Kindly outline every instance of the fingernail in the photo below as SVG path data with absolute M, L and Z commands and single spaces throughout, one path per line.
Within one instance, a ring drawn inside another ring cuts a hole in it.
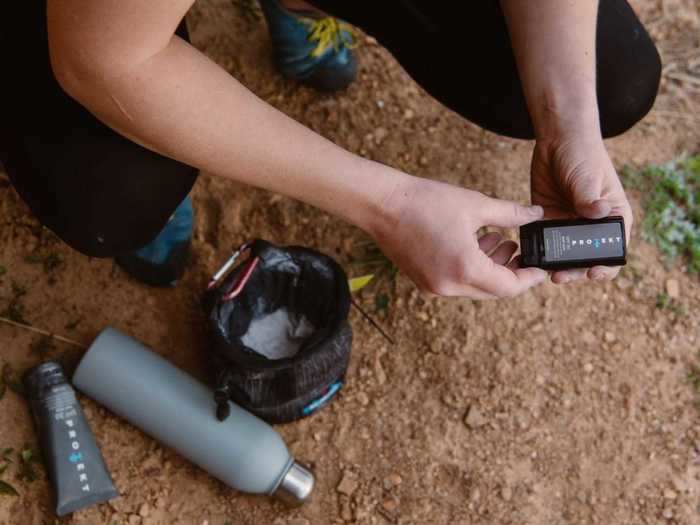
M 538 216 L 543 215 L 544 211 L 542 207 L 543 206 L 536 205 L 529 208 L 529 212 L 534 216 Z

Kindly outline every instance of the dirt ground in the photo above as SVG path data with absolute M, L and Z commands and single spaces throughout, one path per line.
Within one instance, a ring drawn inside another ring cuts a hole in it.
M 483 303 L 423 296 L 401 275 L 380 320 L 399 342 L 391 347 L 353 311 L 355 340 L 346 389 L 328 408 L 302 421 L 278 428 L 295 456 L 312 467 L 319 479 L 313 502 L 294 511 L 268 499 L 236 493 L 83 396 L 82 403 L 122 497 L 61 520 L 71 524 L 252 524 L 299 525 L 341 523 L 378 524 L 510 524 L 515 525 L 700 523 L 700 415 L 687 377 L 690 363 L 697 362 L 700 295 L 699 277 L 686 275 L 680 265 L 666 269 L 655 249 L 640 240 L 638 228 L 631 243 L 631 260 L 621 277 L 612 283 L 541 287 L 513 300 Z M 8 271 L 0 277 L 0 311 L 14 304 L 31 324 L 88 343 L 108 324 L 133 335 L 196 376 L 203 377 L 207 343 L 198 301 L 207 279 L 235 246 L 252 237 L 311 246 L 337 257 L 349 269 L 354 245 L 366 238 L 362 232 L 309 206 L 203 175 L 194 190 L 197 219 L 194 261 L 184 281 L 176 289 L 152 290 L 129 279 L 108 260 L 89 259 L 71 251 L 38 225 L 9 185 L 0 180 L 0 264 Z M 263 22 L 245 18 L 228 0 L 201 0 L 188 18 L 194 43 L 265 100 L 348 149 L 413 173 L 522 201 L 529 199 L 528 166 L 533 144 L 494 136 L 450 113 L 420 90 L 380 46 L 364 36 L 359 50 L 360 78 L 347 92 L 324 97 L 278 78 L 270 62 L 270 46 Z M 683 152 L 700 152 L 700 87 L 687 79 L 700 64 L 700 3 L 690 0 L 633 2 L 660 47 L 666 76 L 654 111 L 629 133 L 608 143 L 616 166 L 662 163 Z M 0 524 L 54 524 L 50 490 L 43 471 L 34 483 L 15 479 L 13 467 L 2 478 L 16 486 L 20 497 L 0 496 Z M 0 402 L 0 447 L 37 446 L 26 401 L 9 391 Z M 0 360 L 20 370 L 36 362 L 38 336 L 0 324 Z M 657 295 L 668 289 L 679 308 L 657 309 Z M 366 289 L 360 297 L 371 312 L 377 290 Z M 48 356 L 58 356 L 71 349 L 58 343 Z M 633 196 L 639 221 L 639 194 Z M 12 303 L 21 287 L 27 292 Z

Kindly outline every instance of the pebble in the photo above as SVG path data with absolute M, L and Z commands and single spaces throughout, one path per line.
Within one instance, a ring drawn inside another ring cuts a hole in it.
M 604 336 L 605 337 L 605 341 L 609 343 L 613 343 L 616 339 L 616 335 L 613 332 L 607 331 Z
M 624 290 L 628 289 L 629 288 L 634 284 L 631 280 L 623 277 L 620 277 L 616 279 L 616 284 L 619 289 Z
M 385 128 L 381 127 L 378 127 L 374 132 L 374 137 L 375 141 L 377 144 L 381 144 L 388 134 L 388 132 Z
M 484 417 L 479 409 L 476 405 L 471 405 L 466 416 L 465 420 L 465 424 L 471 429 L 475 429 L 484 425 L 488 422 Z
M 670 298 L 677 299 L 680 295 L 680 288 L 678 280 L 674 279 L 670 279 L 666 281 L 666 292 Z
M 345 495 L 350 496 L 355 492 L 358 486 L 358 481 L 355 476 L 349 471 L 344 471 L 343 476 L 340 482 L 337 487 L 338 492 Z
M 367 394 L 364 392 L 360 391 L 357 395 L 357 399 L 359 403 L 363 406 L 367 406 L 369 402 L 369 398 Z
M 667 509 L 664 509 L 662 515 L 665 519 L 670 520 L 674 517 L 673 511 L 669 508 L 665 508 Z
M 382 506 L 386 511 L 391 512 L 395 512 L 398 507 L 398 502 L 396 498 L 387 498 L 382 502 Z
M 155 500 L 155 504 L 156 508 L 161 509 L 165 507 L 166 503 L 165 499 L 161 497 L 159 497 Z
M 128 521 L 129 525 L 138 525 L 141 521 L 141 517 L 135 514 L 131 514 L 128 519 Z
M 666 489 L 663 494 L 665 499 L 674 500 L 677 498 L 677 493 L 674 491 L 670 489 Z
M 506 501 L 510 501 L 512 498 L 513 493 L 511 488 L 507 486 L 504 486 L 501 490 L 501 495 L 502 499 Z
M 404 112 L 403 117 L 408 120 L 412 119 L 415 115 L 414 111 L 411 109 L 406 109 Z
M 593 372 L 594 368 L 594 366 L 590 363 L 586 363 L 584 366 L 584 371 L 587 373 L 589 373 Z
M 421 156 L 419 160 L 419 164 L 422 166 L 427 166 L 429 162 L 427 157 L 425 156 Z
M 597 339 L 594 333 L 590 331 L 585 331 L 582 335 L 582 340 L 585 344 L 592 345 L 596 343 Z
M 401 484 L 403 478 L 397 473 L 390 473 L 384 480 L 384 487 L 388 490 Z
M 352 521 L 353 517 L 353 515 L 352 510 L 350 506 L 349 501 L 343 501 L 341 504 L 341 512 L 340 514 L 342 519 L 347 522 Z
M 144 518 L 148 516 L 150 512 L 150 508 L 148 504 L 149 503 L 143 503 L 140 507 L 139 511 L 139 515 Z

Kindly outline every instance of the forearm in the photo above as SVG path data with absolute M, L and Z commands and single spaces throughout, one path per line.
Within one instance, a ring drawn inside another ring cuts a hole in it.
M 80 77 L 62 74 L 64 87 L 99 118 L 118 131 L 149 148 L 210 173 L 223 176 L 298 199 L 335 214 L 369 231 L 381 214 L 382 201 L 402 177 L 399 173 L 351 154 L 309 130 L 259 99 L 209 59 L 181 39 L 174 37 L 161 51 L 139 64 L 100 70 L 99 74 Z
M 596 29 L 598 0 L 501 0 L 528 106 L 538 139 L 574 130 L 599 133 L 599 120 L 596 91 Z

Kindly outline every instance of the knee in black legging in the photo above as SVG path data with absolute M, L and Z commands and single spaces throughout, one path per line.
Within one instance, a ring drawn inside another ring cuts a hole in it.
M 653 106 L 658 90 L 662 69 L 660 56 L 654 43 L 632 9 L 626 1 L 614 0 L 600 0 L 597 33 L 597 83 L 599 108 L 603 137 L 610 137 L 618 135 L 628 130 L 645 116 Z
M 629 76 L 618 76 L 613 80 L 608 80 L 603 86 L 599 81 L 598 95 L 602 134 L 605 138 L 617 136 L 628 130 L 643 118 L 652 108 L 658 92 L 662 69 L 660 57 L 656 49 L 652 44 L 652 49 L 646 51 L 650 56 L 645 67 L 635 71 Z

